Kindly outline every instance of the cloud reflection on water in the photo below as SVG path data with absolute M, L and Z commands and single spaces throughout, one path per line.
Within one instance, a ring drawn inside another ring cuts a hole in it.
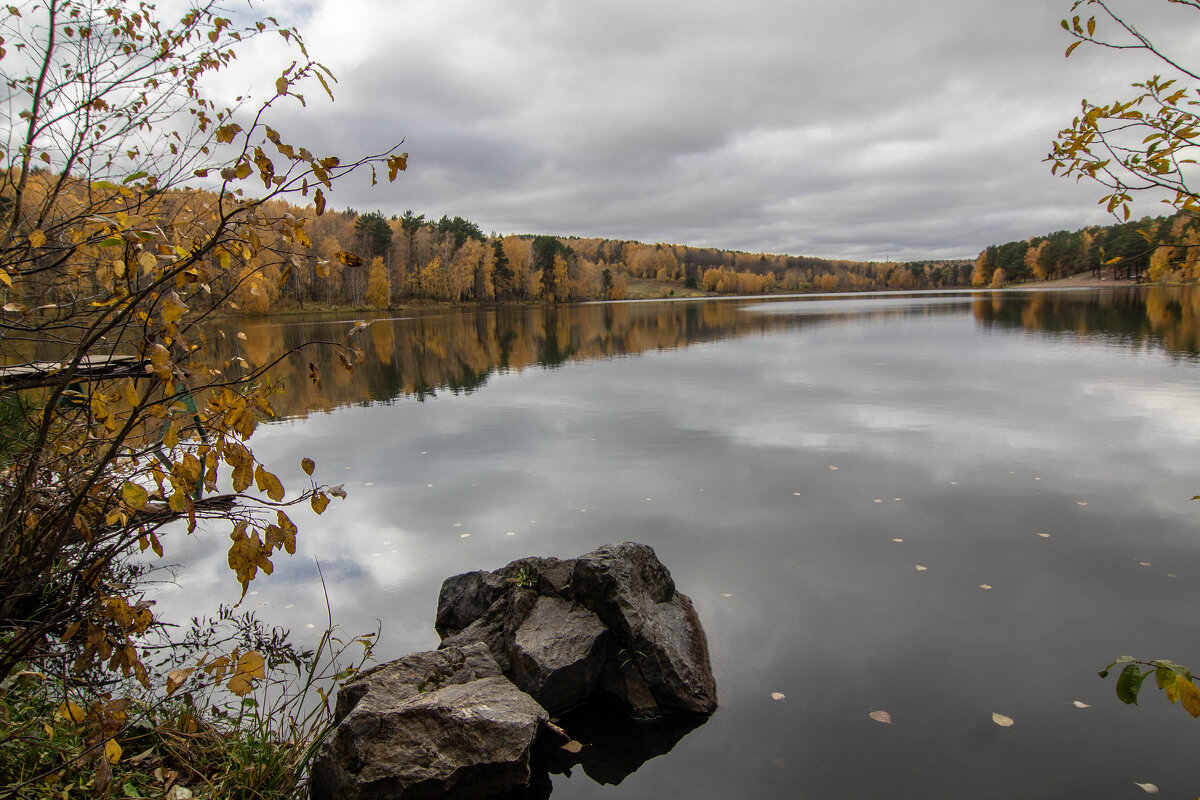
M 1126 317 L 1139 307 L 1078 295 L 1052 300 L 1010 295 L 980 303 L 856 300 L 862 313 L 747 314 L 731 304 L 645 304 L 636 309 L 559 309 L 553 320 L 522 309 L 510 352 L 536 353 L 539 337 L 560 337 L 546 352 L 575 354 L 554 369 L 469 365 L 478 380 L 469 392 L 380 397 L 372 387 L 405 386 L 404 375 L 370 374 L 377 367 L 436 374 L 439 367 L 409 360 L 419 346 L 396 321 L 387 359 L 371 348 L 357 385 L 370 401 L 262 428 L 253 442 L 288 485 L 298 485 L 300 457 L 314 456 L 320 480 L 345 484 L 351 496 L 319 517 L 299 513 L 298 556 L 278 559 L 276 575 L 256 582 L 246 604 L 300 634 L 324 620 L 324 603 L 311 558 L 320 558 L 338 620 L 351 632 L 383 624 L 382 658 L 435 645 L 433 611 L 442 578 L 531 554 L 573 557 L 606 542 L 632 539 L 650 543 L 697 605 L 710 639 L 723 706 L 713 720 L 625 780 L 614 797 L 859 796 L 882 794 L 989 797 L 1123 796 L 1134 777 L 1177 789 L 1189 781 L 1191 721 L 1155 696 L 1131 714 L 1093 672 L 1121 651 L 1198 663 L 1194 615 L 1163 612 L 1193 605 L 1200 564 L 1194 541 L 1198 388 L 1195 360 L 1169 348 L 1189 335 Z M 185 541 L 172 552 L 189 567 L 160 600 L 169 613 L 193 613 L 198 598 L 236 599 L 236 583 L 211 545 L 225 534 L 214 530 L 206 543 Z M 499 352 L 485 342 L 468 349 L 458 337 L 464 330 L 500 331 L 491 312 L 455 312 L 433 350 L 462 367 L 465 353 Z M 556 782 L 555 797 L 593 797 L 598 789 L 579 778 Z M 1080 334 L 1080 320 L 1117 320 L 1111 326 Z M 883 727 L 866 716 L 886 708 L 895 722 Z M 995 727 L 993 711 L 1017 720 L 1012 730 Z M 639 357 L 616 357 L 631 343 Z

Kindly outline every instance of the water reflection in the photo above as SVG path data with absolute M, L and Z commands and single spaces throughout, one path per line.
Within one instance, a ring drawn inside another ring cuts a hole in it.
M 572 771 L 578 768 L 593 782 L 600 785 L 617 786 L 652 759 L 668 754 L 684 737 L 707 722 L 709 717 L 680 714 L 672 714 L 653 720 L 634 720 L 616 702 L 600 697 L 566 713 L 558 722 L 574 741 L 586 744 L 575 754 L 553 744 L 545 744 L 535 752 L 531 766 L 533 775 L 530 786 L 525 790 L 506 794 L 502 800 L 543 800 L 550 797 L 554 789 L 551 775 L 573 778 Z M 554 737 L 543 737 L 543 744 Z
M 351 497 L 317 518 L 297 514 L 299 552 L 255 584 L 246 604 L 302 636 L 324 623 L 324 592 L 311 560 L 320 558 L 336 620 L 355 633 L 383 621 L 382 659 L 437 645 L 431 624 L 442 579 L 531 555 L 569 557 L 624 538 L 650 543 L 697 607 L 708 636 L 723 705 L 712 719 L 633 771 L 593 769 L 597 776 L 622 776 L 619 786 L 600 786 L 585 775 L 552 775 L 554 798 L 821 797 L 1121 798 L 1140 793 L 1133 782 L 1154 782 L 1169 796 L 1193 796 L 1195 722 L 1154 693 L 1137 708 L 1123 707 L 1095 671 L 1123 652 L 1200 664 L 1200 623 L 1194 613 L 1200 570 L 1196 537 L 1200 396 L 1189 291 L 1020 292 L 773 302 L 656 303 L 439 313 L 374 324 L 363 332 L 364 361 L 352 376 L 322 360 L 327 399 L 308 386 L 301 361 L 287 373 L 290 421 L 258 428 L 254 449 L 290 487 L 306 484 L 299 458 L 316 457 L 319 480 L 345 483 Z M 193 614 L 198 598 L 237 599 L 218 529 L 214 539 L 180 536 L 168 550 L 189 566 L 158 598 L 164 613 Z M 314 335 L 332 340 L 351 326 L 343 322 L 228 327 L 226 353 L 256 360 Z M 1012 729 L 995 726 L 994 711 L 1017 720 Z M 891 726 L 868 718 L 875 709 L 891 713 Z
M 1019 327 L 1028 331 L 1104 338 L 1116 344 L 1134 347 L 1157 346 L 1174 355 L 1191 357 L 1200 353 L 1200 292 L 1194 287 L 1151 287 L 1146 289 L 1117 287 L 1110 289 L 1063 292 L 1006 293 L 975 298 L 971 306 L 976 319 L 985 326 Z
M 1119 288 L 1087 291 L 966 293 L 925 293 L 866 298 L 850 295 L 824 299 L 618 303 L 437 312 L 374 320 L 355 340 L 364 352 L 353 373 L 344 370 L 333 347 L 307 347 L 270 371 L 288 389 L 275 397 L 276 410 L 287 419 L 361 403 L 389 403 L 401 397 L 430 398 L 439 392 L 472 393 L 497 373 L 520 372 L 531 367 L 554 368 L 572 361 L 621 357 L 734 338 L 767 335 L 808 326 L 956 314 L 968 305 L 982 327 L 1018 327 L 1030 332 L 1098 337 L 1123 345 L 1159 347 L 1174 355 L 1193 356 L 1200 352 L 1200 292 L 1192 287 Z M 245 333 L 244 339 L 212 330 L 218 359 L 236 371 L 239 357 L 254 365 L 269 363 L 282 353 L 315 342 L 340 342 L 354 322 L 343 319 L 326 321 L 280 322 L 229 321 L 221 329 Z M 318 367 L 323 381 L 319 388 L 308 378 L 310 361 Z

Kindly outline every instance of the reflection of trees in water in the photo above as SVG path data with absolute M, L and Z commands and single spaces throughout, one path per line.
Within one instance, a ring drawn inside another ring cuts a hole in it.
M 1200 291 L 1193 287 L 1115 287 L 1091 292 L 1049 292 L 997 294 L 978 298 L 973 302 L 974 317 L 985 326 L 1019 327 L 1024 330 L 1102 338 L 1133 347 L 1158 346 L 1174 356 L 1194 356 L 1200 353 Z
M 532 367 L 556 367 L 571 361 L 606 358 L 681 347 L 693 343 L 785 329 L 799 323 L 794 318 L 744 313 L 732 302 L 682 303 L 585 304 L 559 307 L 518 307 L 421 315 L 408 318 L 375 320 L 357 340 L 365 354 L 352 376 L 344 370 L 331 348 L 311 348 L 280 363 L 270 374 L 288 387 L 272 400 L 281 416 L 292 417 L 353 404 L 387 403 L 401 396 L 422 399 L 442 391 L 467 394 L 485 383 L 494 372 L 519 371 Z M 351 326 L 350 322 L 255 323 L 233 321 L 212 334 L 222 368 L 239 370 L 238 357 L 258 366 L 281 352 L 310 340 L 338 341 Z M 307 377 L 310 360 L 319 368 L 323 385 L 319 390 Z
M 893 299 L 755 304 L 763 314 L 745 310 L 748 303 L 721 301 L 598 304 L 550 307 L 517 307 L 441 312 L 396 319 L 377 319 L 357 337 L 364 356 L 352 375 L 341 366 L 333 348 L 310 348 L 283 361 L 270 374 L 287 387 L 272 399 L 280 416 L 295 417 L 355 404 L 389 403 L 402 396 L 422 399 L 443 391 L 470 393 L 485 383 L 493 373 L 559 366 L 571 361 L 609 358 L 684 347 L 691 344 L 777 332 L 804 326 L 847 324 L 891 318 L 963 313 L 963 303 L 938 300 L 899 303 Z M 1161 346 L 1171 353 L 1193 355 L 1200 352 L 1200 290 L 1156 286 L 1150 289 L 1118 288 L 1086 292 L 996 293 L 971 299 L 974 316 L 982 324 L 1053 333 L 1106 337 L 1132 345 Z M 236 357 L 261 366 L 290 348 L 315 340 L 339 342 L 352 325 L 351 321 L 258 322 L 229 320 L 210 332 L 222 368 L 240 370 Z M 318 389 L 307 377 L 310 360 L 319 368 L 323 386 Z

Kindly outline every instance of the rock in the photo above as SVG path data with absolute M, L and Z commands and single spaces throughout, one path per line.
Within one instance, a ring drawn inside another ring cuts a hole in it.
M 312 767 L 312 800 L 403 800 L 434 797 L 481 798 L 527 785 L 530 781 L 530 755 L 536 736 L 549 719 L 545 710 L 508 680 L 483 644 L 413 654 L 358 677 L 339 692 L 336 727 L 319 750 Z
M 538 598 L 531 612 L 516 630 L 512 640 L 512 666 L 515 683 L 547 709 L 567 709 L 584 702 L 598 686 L 606 654 L 605 643 L 607 628 L 593 612 L 557 597 L 542 596 Z
M 479 619 L 504 592 L 508 585 L 501 576 L 481 571 L 476 571 L 455 576 L 444 581 L 440 590 L 434 628 L 441 634 L 442 630 L 457 631 L 466 627 L 473 621 Z
M 476 572 L 449 578 L 443 586 L 436 619 L 443 647 L 459 647 L 474 642 L 486 642 L 502 670 L 518 687 L 538 698 L 552 714 L 564 711 L 601 687 L 620 698 L 635 716 L 652 717 L 670 709 L 707 715 L 716 709 L 717 698 L 704 633 L 690 599 L 678 592 L 670 573 L 649 546 L 630 542 L 607 545 L 573 560 L 522 558 L 492 573 Z M 596 620 L 607 630 L 603 635 Z

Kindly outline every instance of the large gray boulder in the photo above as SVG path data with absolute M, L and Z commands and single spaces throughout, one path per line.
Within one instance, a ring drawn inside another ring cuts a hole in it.
M 535 697 L 553 714 L 578 704 L 601 688 L 620 698 L 636 717 L 653 717 L 672 710 L 708 715 L 716 709 L 717 697 L 704 632 L 690 599 L 677 591 L 670 573 L 648 545 L 628 542 L 608 545 L 573 560 L 527 558 L 515 561 L 494 572 L 475 572 L 448 578 L 440 591 L 436 625 L 444 647 L 459 647 L 481 641 L 489 647 L 501 669 L 519 687 Z
M 339 691 L 335 729 L 322 745 L 312 766 L 312 800 L 402 800 L 449 797 L 471 800 L 526 786 L 530 780 L 530 755 L 535 738 L 549 719 L 546 711 L 505 677 L 484 644 L 476 644 L 413 654 L 359 676 Z

